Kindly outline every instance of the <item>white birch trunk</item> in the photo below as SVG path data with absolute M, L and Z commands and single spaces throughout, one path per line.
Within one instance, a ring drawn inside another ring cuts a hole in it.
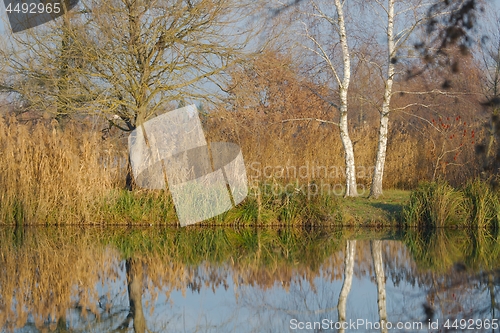
M 376 281 L 377 285 L 378 299 L 377 303 L 378 305 L 378 309 L 381 332 L 386 333 L 388 332 L 387 327 L 387 318 L 386 299 L 385 280 L 385 276 L 383 264 L 382 251 L 382 240 L 372 240 L 370 246 L 371 244 L 371 251 L 375 273 Z
M 335 0 L 335 4 L 338 16 L 338 30 L 340 42 L 342 50 L 343 66 L 343 77 L 341 82 L 339 82 L 340 108 L 340 116 L 339 123 L 340 135 L 344 149 L 345 156 L 346 178 L 346 182 L 345 197 L 353 197 L 358 195 L 357 190 L 357 185 L 354 153 L 352 141 L 349 135 L 348 128 L 348 100 L 347 98 L 351 72 L 349 47 L 348 46 L 343 9 L 343 5 L 340 0 Z
M 382 107 L 380 113 L 378 143 L 376 158 L 374 171 L 370 193 L 370 197 L 377 198 L 383 193 L 382 187 L 387 147 L 388 127 L 393 81 L 395 72 L 394 58 L 395 54 L 394 27 L 394 4 L 395 0 L 388 0 L 388 8 L 387 12 L 388 16 L 387 33 L 388 52 L 384 94 Z
M 347 240 L 346 247 L 344 262 L 344 279 L 342 287 L 339 296 L 338 307 L 338 322 L 342 323 L 346 321 L 346 308 L 347 298 L 351 288 L 352 282 L 354 265 L 355 257 L 356 244 L 356 240 Z M 339 329 L 339 331 L 341 333 L 345 332 L 344 328 Z M 342 327 L 345 325 L 340 325 Z

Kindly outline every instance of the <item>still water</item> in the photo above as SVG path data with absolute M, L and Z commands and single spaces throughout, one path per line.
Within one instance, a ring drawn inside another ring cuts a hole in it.
M 0 332 L 275 332 L 442 332 L 447 331 L 500 332 L 500 235 L 494 232 L 432 231 L 376 231 L 372 230 L 288 228 L 282 229 L 231 229 L 209 228 L 158 229 L 120 228 L 0 228 Z

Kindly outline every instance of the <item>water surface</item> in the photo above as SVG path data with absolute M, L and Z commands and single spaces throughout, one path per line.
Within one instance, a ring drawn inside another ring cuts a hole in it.
M 500 236 L 493 232 L 466 232 L 450 231 L 416 232 L 294 228 L 276 229 L 238 229 L 196 228 L 171 229 L 95 228 L 0 228 L 0 332 L 304 332 L 401 332 L 476 331 L 498 332 L 500 289 Z

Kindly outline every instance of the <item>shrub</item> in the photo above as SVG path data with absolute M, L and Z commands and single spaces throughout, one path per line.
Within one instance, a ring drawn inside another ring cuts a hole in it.
M 469 226 L 483 228 L 494 227 L 498 227 L 498 221 L 500 208 L 499 199 L 497 192 L 493 190 L 490 184 L 484 181 L 478 180 L 474 180 L 467 183 L 463 190 L 466 205 L 469 212 Z
M 445 181 L 440 180 L 436 182 L 429 182 L 421 183 L 417 189 L 411 194 L 409 204 L 404 208 L 403 215 L 404 219 L 409 226 L 424 227 L 448 227 L 464 225 L 464 222 L 468 220 L 468 215 L 464 201 L 464 197 L 462 193 L 454 189 Z

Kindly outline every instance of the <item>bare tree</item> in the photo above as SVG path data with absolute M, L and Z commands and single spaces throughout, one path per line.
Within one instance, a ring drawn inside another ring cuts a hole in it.
M 257 31 L 258 20 L 252 15 L 260 2 L 227 0 L 113 0 L 109 1 L 83 0 L 70 17 L 65 17 L 39 29 L 31 29 L 26 34 L 12 35 L 10 46 L 0 50 L 0 62 L 4 63 L 6 72 L 11 74 L 11 81 L 3 84 L 26 100 L 31 110 L 54 114 L 59 118 L 73 114 L 92 114 L 104 118 L 109 124 L 109 128 L 116 127 L 128 133 L 149 119 L 164 112 L 173 102 L 182 103 L 186 100 L 210 100 L 216 93 L 215 77 L 248 54 L 250 40 Z M 127 188 L 132 189 L 132 174 L 129 166 L 126 183 Z M 259 43 L 253 42 L 252 47 L 259 48 Z
M 79 12 L 72 11 L 57 20 L 41 27 L 31 29 L 21 33 L 8 35 L 3 38 L 0 50 L 0 65 L 2 77 L 1 87 L 3 92 L 14 94 L 16 99 L 23 101 L 23 109 L 28 109 L 42 113 L 47 112 L 55 116 L 59 119 L 78 109 L 93 97 L 78 87 L 81 80 L 80 74 L 84 59 L 76 43 L 77 37 L 75 32 L 84 28 L 82 18 Z
M 355 161 L 353 143 L 349 135 L 348 116 L 348 93 L 351 76 L 351 57 L 346 26 L 346 21 L 344 9 L 345 1 L 333 0 L 334 13 L 330 13 L 319 4 L 313 1 L 308 2 L 308 8 L 313 8 L 307 12 L 303 11 L 301 15 L 325 25 L 334 32 L 334 36 L 327 36 L 330 37 L 328 42 L 322 41 L 318 33 L 313 32 L 310 26 L 304 21 L 306 39 L 310 40 L 310 45 L 305 45 L 319 60 L 321 64 L 325 65 L 328 72 L 328 77 L 332 76 L 338 90 L 338 103 L 334 103 L 330 99 L 328 103 L 339 110 L 339 122 L 340 136 L 343 146 L 345 155 L 346 181 L 345 197 L 353 197 L 358 195 L 355 165 Z M 341 63 L 337 64 L 336 53 L 331 51 L 338 43 L 341 49 L 340 56 Z
M 387 147 L 389 120 L 389 115 L 391 111 L 391 98 L 393 94 L 393 83 L 397 74 L 396 69 L 397 58 L 403 55 L 401 51 L 407 44 L 413 31 L 424 22 L 426 17 L 422 9 L 428 6 L 424 1 L 404 1 L 390 0 L 386 1 L 377 0 L 376 3 L 383 11 L 387 18 L 387 23 L 385 29 L 385 33 L 387 45 L 387 52 L 385 56 L 384 65 L 385 68 L 379 67 L 384 83 L 384 87 L 382 103 L 380 110 L 378 137 L 378 144 L 373 177 L 370 192 L 370 197 L 377 198 L 383 193 L 383 178 Z M 397 18 L 400 27 L 399 32 L 395 32 L 395 26 Z M 396 5 L 400 5 L 400 9 L 396 10 Z
M 488 102 L 487 103 L 491 108 L 491 117 L 490 121 L 488 142 L 484 148 L 484 152 L 486 159 L 486 163 L 489 168 L 493 167 L 499 161 L 491 161 L 495 156 L 499 154 L 495 152 L 496 139 L 499 136 L 500 126 L 500 12 L 494 10 L 494 8 L 489 8 L 488 12 L 492 13 L 490 25 L 489 34 L 483 37 L 480 44 L 480 53 L 482 60 L 483 69 L 481 72 L 483 76 L 483 88 L 484 94 Z
M 83 0 L 71 18 L 60 19 L 40 29 L 31 29 L 26 34 L 12 35 L 10 47 L 2 49 L 2 60 L 15 78 L 7 85 L 40 109 L 61 113 L 95 113 L 106 118 L 112 125 L 129 132 L 156 114 L 162 113 L 171 102 L 187 99 L 210 99 L 207 86 L 214 77 L 243 56 L 252 36 L 252 29 L 257 21 L 252 14 L 257 5 L 253 2 L 226 0 L 171 0 L 167 1 L 151 0 L 115 0 L 109 1 Z

